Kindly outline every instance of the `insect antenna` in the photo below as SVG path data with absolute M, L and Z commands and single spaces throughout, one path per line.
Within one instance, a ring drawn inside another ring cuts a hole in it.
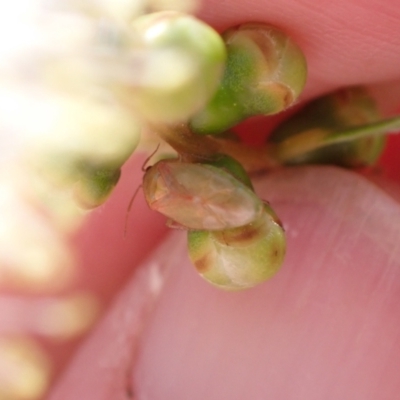
M 124 229 L 124 238 L 126 238 L 127 234 L 127 227 L 128 219 L 132 206 L 137 195 L 139 191 L 142 187 L 144 185 L 140 184 L 136 189 L 129 203 L 126 213 Z
M 126 238 L 127 234 L 127 226 L 129 214 L 131 210 L 132 206 L 140 188 L 142 188 L 142 184 L 137 187 L 129 203 L 126 214 L 124 228 L 124 238 Z M 150 159 L 155 155 L 158 150 L 160 146 L 160 142 L 154 151 L 147 157 L 143 163 L 141 168 L 143 172 L 146 172 L 147 167 L 146 166 Z
M 159 149 L 160 145 L 160 143 L 159 142 L 155 150 L 147 157 L 143 163 L 141 168 L 143 172 L 146 172 L 147 167 L 146 166 L 146 165 L 152 157 L 156 154 Z

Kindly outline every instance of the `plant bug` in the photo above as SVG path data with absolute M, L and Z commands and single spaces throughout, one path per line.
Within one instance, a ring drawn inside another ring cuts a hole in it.
M 262 215 L 263 209 L 263 203 L 251 189 L 224 170 L 207 164 L 181 162 L 177 160 L 161 160 L 146 170 L 143 180 L 143 189 L 146 200 L 150 208 L 161 213 L 188 230 L 220 230 L 233 228 L 248 224 Z

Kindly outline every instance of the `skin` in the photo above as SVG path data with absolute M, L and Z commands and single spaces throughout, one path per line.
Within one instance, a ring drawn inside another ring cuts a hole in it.
M 386 176 L 396 177 L 397 171 L 393 157 L 399 144 L 392 140 L 383 167 L 387 175 L 374 178 L 378 185 L 358 174 L 333 168 L 306 168 L 278 172 L 257 181 L 257 191 L 269 200 L 283 221 L 288 234 L 288 255 L 282 269 L 275 278 L 252 290 L 239 293 L 222 292 L 203 282 L 189 263 L 185 252 L 184 233 L 173 233 L 160 251 L 154 251 L 165 231 L 163 218 L 148 212 L 142 198 L 138 199 L 131 213 L 127 239 L 123 241 L 124 211 L 134 188 L 139 185 L 141 159 L 132 159 L 124 169 L 122 181 L 108 203 L 92 214 L 74 242 L 82 262 L 82 277 L 77 286 L 94 290 L 106 305 L 113 303 L 108 312 L 82 345 L 70 342 L 57 348 L 47 343 L 60 372 L 48 400 L 85 398 L 94 399 L 227 399 L 260 398 L 287 399 L 395 399 L 399 392 L 400 288 L 400 220 L 399 189 Z M 400 110 L 400 7 L 388 0 L 379 4 L 370 0 L 337 1 L 281 0 L 218 1 L 204 0 L 200 17 L 220 30 L 239 23 L 254 20 L 268 22 L 287 30 L 304 50 L 309 66 L 309 78 L 302 101 L 345 85 L 364 84 L 372 86 L 386 115 Z M 276 120 L 269 123 L 257 118 L 251 125 L 254 131 L 267 131 Z M 147 261 L 139 266 L 147 254 Z

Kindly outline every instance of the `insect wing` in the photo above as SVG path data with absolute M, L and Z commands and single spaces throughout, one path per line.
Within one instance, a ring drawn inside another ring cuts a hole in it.
M 212 230 L 218 230 L 232 228 L 248 224 L 261 215 L 263 207 L 262 201 L 248 188 L 228 173 L 218 168 L 209 165 L 182 163 L 175 161 L 161 161 L 153 166 L 145 175 L 144 186 L 145 193 L 149 206 L 189 229 Z

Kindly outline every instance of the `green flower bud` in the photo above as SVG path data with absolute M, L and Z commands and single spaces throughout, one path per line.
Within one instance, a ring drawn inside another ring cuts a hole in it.
M 365 137 L 357 138 L 368 126 L 372 126 L 380 118 L 375 102 L 362 87 L 344 89 L 317 99 L 311 102 L 296 114 L 281 124 L 271 135 L 267 140 L 275 146 L 277 158 L 286 164 L 292 165 L 309 163 L 332 164 L 349 167 L 358 167 L 374 164 L 384 147 L 386 138 L 382 136 L 369 134 Z M 353 127 L 355 128 L 353 133 L 350 129 L 345 142 L 338 139 L 345 139 L 345 135 L 340 132 Z
M 190 259 L 202 277 L 217 287 L 228 290 L 238 290 L 252 287 L 273 276 L 279 269 L 283 261 L 286 248 L 285 235 L 278 219 L 270 207 L 266 204 L 262 216 L 250 224 L 233 229 L 218 231 L 188 231 L 188 247 Z
M 140 63 L 142 67 L 136 75 L 135 81 L 120 90 L 121 97 L 124 102 L 130 104 L 138 114 L 148 121 L 155 123 L 175 123 L 184 122 L 206 104 L 215 92 L 222 76 L 226 58 L 226 51 L 221 37 L 211 27 L 191 16 L 171 11 L 165 11 L 140 17 L 133 22 L 132 26 L 134 42 L 133 46 L 138 52 L 142 51 L 144 55 Z
M 101 167 L 85 166 L 81 171 L 79 180 L 74 186 L 74 195 L 79 204 L 84 208 L 89 209 L 94 208 L 104 203 L 107 199 L 118 182 L 121 174 L 120 168 L 106 167 Z
M 256 23 L 248 23 L 226 31 L 223 36 L 228 53 L 228 59 L 222 83 L 218 90 L 205 109 L 201 111 L 192 118 L 190 122 L 191 129 L 195 132 L 201 134 L 217 134 L 226 130 L 248 117 L 259 114 L 268 115 L 278 113 L 292 105 L 302 91 L 306 80 L 307 70 L 305 58 L 301 50 L 286 34 L 275 28 L 267 25 Z

